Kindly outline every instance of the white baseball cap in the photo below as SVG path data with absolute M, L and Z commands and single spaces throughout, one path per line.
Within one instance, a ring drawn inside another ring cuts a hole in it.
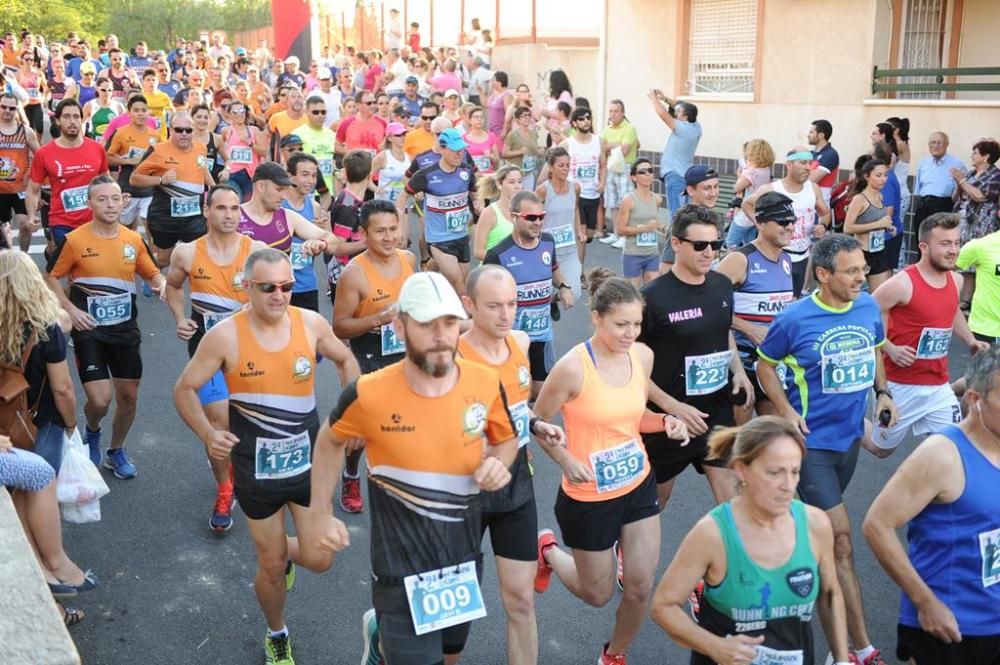
M 445 316 L 454 316 L 461 319 L 468 319 L 467 315 L 459 297 L 452 286 L 444 276 L 436 272 L 420 272 L 413 274 L 406 279 L 401 289 L 398 304 L 399 311 L 406 314 L 420 323 L 426 323 Z

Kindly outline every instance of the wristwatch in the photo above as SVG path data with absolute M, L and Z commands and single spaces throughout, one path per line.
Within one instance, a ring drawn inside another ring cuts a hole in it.
M 570 285 L 565 282 L 563 282 L 557 285 L 557 289 L 571 289 Z
M 884 394 L 891 400 L 894 400 L 893 396 L 890 391 L 886 388 L 882 388 L 880 389 L 876 389 L 875 393 L 877 398 Z

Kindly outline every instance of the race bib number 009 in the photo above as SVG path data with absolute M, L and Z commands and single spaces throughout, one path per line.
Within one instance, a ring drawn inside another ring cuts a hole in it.
M 404 577 L 404 586 L 407 596 L 411 617 L 416 635 L 421 635 L 464 623 L 486 616 L 486 612 L 476 572 L 475 562 L 469 561 L 456 566 Z

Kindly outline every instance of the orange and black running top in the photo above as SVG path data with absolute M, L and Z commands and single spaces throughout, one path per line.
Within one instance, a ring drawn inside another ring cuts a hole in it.
M 374 577 L 386 584 L 401 584 L 404 577 L 479 559 L 481 539 L 479 489 L 473 477 L 484 456 L 484 445 L 505 443 L 516 436 L 497 371 L 458 357 L 459 377 L 456 384 L 445 396 L 431 397 L 420 396 L 411 388 L 404 375 L 405 363 L 397 363 L 363 376 L 343 390 L 328 422 L 336 439 L 365 438 L 368 458 L 368 486 L 371 505 L 371 558 Z
M 147 218 L 148 225 L 158 231 L 178 233 L 194 233 L 203 232 L 205 227 L 202 205 L 202 199 L 205 188 L 205 174 L 211 166 L 206 154 L 206 146 L 195 141 L 188 151 L 182 151 L 168 141 L 153 146 L 143 157 L 133 172 L 143 175 L 161 176 L 170 171 L 175 171 L 178 178 L 174 182 L 156 187 L 152 195 Z
M 251 327 L 249 310 L 240 311 L 231 317 L 236 328 L 238 360 L 235 365 L 225 367 L 225 379 L 230 393 L 229 406 L 230 429 L 240 440 L 231 453 L 235 483 L 242 488 L 272 488 L 303 482 L 311 469 L 312 448 L 319 425 L 314 392 L 315 349 L 307 337 L 302 312 L 298 307 L 288 307 L 288 315 L 291 330 L 288 344 L 279 351 L 267 351 L 260 346 Z
M 512 478 L 509 486 L 494 492 L 483 492 L 481 499 L 483 513 L 507 512 L 520 507 L 533 498 L 533 484 L 527 457 L 527 445 L 530 441 L 529 422 L 531 413 L 528 403 L 531 391 L 530 362 L 513 335 L 508 335 L 505 341 L 509 354 L 507 360 L 499 365 L 490 363 L 462 336 L 459 341 L 458 352 L 462 358 L 497 370 L 508 401 L 509 411 L 517 431 L 519 450 L 515 461 L 510 469 Z
M 243 285 L 243 267 L 252 247 L 252 239 L 238 234 L 239 245 L 232 262 L 224 266 L 217 265 L 210 257 L 207 244 L 207 236 L 203 236 L 194 241 L 194 250 L 189 277 L 192 317 L 199 329 L 189 342 L 189 350 L 192 355 L 205 332 L 212 327 L 241 309 L 249 301 Z
M 71 279 L 69 298 L 73 305 L 89 314 L 97 324 L 92 330 L 74 330 L 72 334 L 75 339 L 93 338 L 113 345 L 132 346 L 140 344 L 141 338 L 137 323 L 135 274 L 147 280 L 154 278 L 159 272 L 151 257 L 151 252 L 138 233 L 119 225 L 116 238 L 103 238 L 92 229 L 95 222 L 89 222 L 67 234 L 65 243 L 58 246 L 47 262 L 47 271 L 58 280 L 69 275 Z
M 578 355 L 583 368 L 583 380 L 579 394 L 564 404 L 562 409 L 568 451 L 574 458 L 590 467 L 597 480 L 573 485 L 563 478 L 562 489 L 567 496 L 578 501 L 602 501 L 616 498 L 627 494 L 644 481 L 650 472 L 649 463 L 639 430 L 639 423 L 645 410 L 647 381 L 640 358 L 634 347 L 629 350 L 631 373 L 628 383 L 619 387 L 609 385 L 600 374 L 589 341 L 578 345 L 570 352 Z
M 396 254 L 400 267 L 399 274 L 392 278 L 384 276 L 372 262 L 367 252 L 363 252 L 352 259 L 365 274 L 368 285 L 367 295 L 359 303 L 354 316 L 358 318 L 378 314 L 398 301 L 400 291 L 403 283 L 413 272 L 407 252 L 397 249 Z M 382 326 L 378 334 L 368 332 L 350 340 L 350 348 L 363 367 L 382 367 L 402 359 L 405 351 L 405 344 L 397 337 L 391 323 Z

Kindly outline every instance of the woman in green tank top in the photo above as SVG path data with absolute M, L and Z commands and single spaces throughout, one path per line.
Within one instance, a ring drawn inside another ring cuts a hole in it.
M 655 621 L 679 644 L 692 650 L 691 665 L 732 664 L 769 665 L 811 665 L 814 661 L 811 622 L 816 609 L 823 615 L 823 623 L 836 665 L 847 665 L 849 658 L 845 607 L 834 564 L 832 527 L 825 512 L 794 499 L 805 445 L 802 435 L 794 425 L 776 416 L 761 416 L 742 426 L 717 431 L 709 441 L 710 459 L 727 459 L 739 480 L 739 494 L 734 500 L 720 505 L 702 518 L 685 538 L 656 590 L 651 612 Z M 694 612 L 696 621 L 682 607 L 695 589 L 703 589 Z
M 511 165 L 504 165 L 494 172 L 482 177 L 478 184 L 478 192 L 485 204 L 493 199 L 493 202 L 484 208 L 475 227 L 475 235 L 473 241 L 473 255 L 481 261 L 488 251 L 513 232 L 513 223 L 507 218 L 513 196 L 522 189 L 522 174 L 518 167 Z

